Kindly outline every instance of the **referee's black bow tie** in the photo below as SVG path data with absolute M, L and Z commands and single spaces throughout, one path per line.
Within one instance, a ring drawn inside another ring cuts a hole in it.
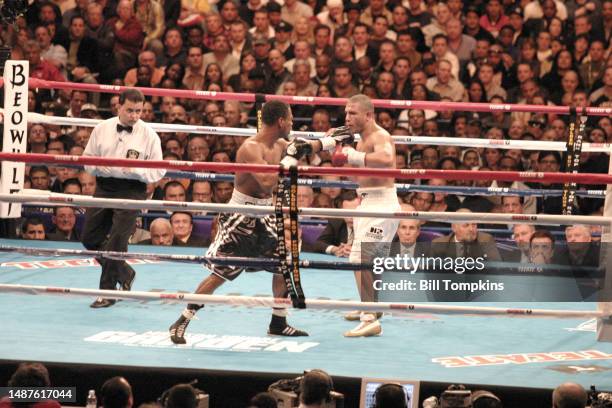
M 131 133 L 133 130 L 133 126 L 124 126 L 120 124 L 117 124 L 117 132 L 121 133 L 119 132 L 125 131 L 129 133 Z

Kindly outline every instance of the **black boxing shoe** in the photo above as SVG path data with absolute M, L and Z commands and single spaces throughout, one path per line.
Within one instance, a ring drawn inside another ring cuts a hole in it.
M 177 321 L 169 327 L 170 340 L 175 344 L 186 344 L 186 339 L 185 341 L 184 335 L 189 324 L 190 320 L 181 315 Z
M 274 335 L 290 337 L 294 337 L 309 336 L 307 332 L 297 329 L 287 324 L 283 327 L 270 325 L 268 331 L 268 335 Z
M 112 299 L 98 298 L 89 306 L 92 308 L 106 308 L 111 306 L 115 304 L 117 300 Z

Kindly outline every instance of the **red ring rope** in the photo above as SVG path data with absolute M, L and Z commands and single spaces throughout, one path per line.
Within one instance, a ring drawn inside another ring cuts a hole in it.
M 524 181 L 556 183 L 564 183 L 575 182 L 581 184 L 612 184 L 612 175 L 605 174 L 583 173 L 577 174 L 538 172 L 477 171 L 463 170 L 390 169 L 368 168 L 347 168 L 299 166 L 298 171 L 304 175 L 323 175 L 380 177 L 402 179 L 430 179 L 435 178 L 451 180 L 487 180 L 510 181 Z M 271 165 L 255 164 L 179 161 L 116 159 L 82 156 L 55 155 L 1 152 L 0 160 L 33 163 L 100 165 L 118 167 L 170 169 L 192 171 L 276 173 L 280 171 L 280 166 Z
M 31 78 L 28 85 L 32 88 L 75 90 L 109 93 L 119 93 L 127 89 L 138 89 L 146 95 L 153 96 L 170 96 L 181 98 L 201 99 L 222 101 L 231 100 L 251 103 L 255 102 L 255 94 L 249 93 L 236 93 L 168 89 L 143 87 L 141 88 L 110 85 L 49 81 Z M 563 106 L 477 103 L 460 102 L 418 101 L 383 99 L 373 99 L 373 105 L 378 108 L 403 109 L 414 109 L 438 111 L 451 111 L 455 110 L 479 112 L 492 112 L 496 111 L 511 112 L 550 113 L 565 115 L 569 115 L 571 108 Z M 280 100 L 290 104 L 315 105 L 329 105 L 346 106 L 347 98 L 314 97 L 271 95 L 265 95 L 266 101 L 275 100 Z M 588 107 L 586 111 L 588 115 L 599 116 L 607 116 L 612 114 L 612 108 Z

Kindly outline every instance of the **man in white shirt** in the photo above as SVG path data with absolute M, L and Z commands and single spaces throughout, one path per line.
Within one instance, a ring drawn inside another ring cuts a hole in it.
M 121 93 L 118 116 L 106 120 L 98 124 L 92 132 L 84 152 L 82 156 L 144 160 L 162 160 L 161 143 L 159 137 L 152 128 L 140 119 L 144 102 L 144 96 L 139 90 L 129 89 Z M 134 210 L 95 208 L 87 208 L 81 243 L 89 250 L 119 251 L 127 252 L 129 238 L 135 227 L 138 211 Z M 97 187 L 94 197 L 145 200 L 147 183 L 156 183 L 166 174 L 164 169 L 126 168 L 102 166 L 85 166 L 86 171 L 96 176 Z M 102 267 L 99 288 L 109 290 L 117 290 L 117 285 L 123 290 L 130 290 L 135 276 L 135 271 L 124 261 L 105 259 L 97 259 Z M 90 307 L 99 308 L 112 306 L 116 301 L 112 299 L 98 298 Z
M 311 18 L 313 15 L 313 10 L 309 5 L 298 0 L 285 0 L 281 10 L 281 19 L 285 21 L 294 26 L 298 18 L 301 17 Z
M 231 54 L 231 48 L 228 39 L 225 35 L 219 35 L 215 37 L 213 44 L 212 52 L 204 54 L 203 59 L 203 64 L 205 67 L 214 62 L 220 65 L 224 78 L 228 78 L 235 74 L 238 74 L 240 70 L 239 60 Z

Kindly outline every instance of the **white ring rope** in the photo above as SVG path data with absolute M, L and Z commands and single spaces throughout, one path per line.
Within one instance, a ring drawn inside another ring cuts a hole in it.
M 564 152 L 568 149 L 565 142 L 559 142 L 524 140 L 511 140 L 443 137 L 419 136 L 394 136 L 393 138 L 396 144 L 420 145 L 418 144 L 430 145 L 487 148 L 556 151 Z M 154 123 L 149 123 L 156 132 L 178 132 L 198 134 L 208 134 L 250 137 L 256 135 L 256 129 L 189 125 Z M 102 121 L 97 119 L 73 118 L 50 116 L 29 112 L 28 117 L 29 122 L 55 125 L 93 127 Z M 582 152 L 602 152 L 609 153 L 612 149 L 612 144 L 606 143 L 583 143 Z M 321 138 L 325 133 L 321 132 L 309 132 L 293 131 L 292 136 L 313 139 Z
M 299 215 L 326 218 L 364 217 L 369 218 L 407 219 L 416 219 L 425 221 L 464 222 L 504 224 L 570 225 L 577 224 L 612 227 L 612 217 L 594 216 L 573 216 L 542 214 L 535 215 L 461 212 L 416 212 L 402 211 L 398 212 L 363 210 L 350 210 L 330 208 L 299 208 Z M 43 194 L 0 194 L 0 201 L 41 205 L 53 204 L 82 207 L 115 208 L 138 210 L 146 209 L 160 211 L 202 211 L 218 213 L 241 213 L 259 217 L 274 214 L 276 210 L 271 206 L 183 202 L 152 200 L 139 200 L 100 198 L 78 195 L 55 193 L 39 190 L 35 190 Z M 289 212 L 289 208 L 284 208 L 284 212 Z
M 609 318 L 610 316 L 604 311 L 536 309 L 506 308 L 471 306 L 456 306 L 433 304 L 417 304 L 382 302 L 370 302 L 312 299 L 305 299 L 307 309 L 322 310 L 336 310 L 391 311 L 414 313 L 428 313 L 450 315 L 516 316 L 521 317 L 586 318 Z M 76 296 L 99 297 L 110 299 L 125 299 L 151 301 L 164 300 L 171 300 L 183 303 L 212 304 L 254 307 L 278 307 L 291 308 L 292 304 L 290 299 L 284 299 L 268 297 L 237 296 L 223 295 L 208 295 L 177 293 L 168 293 L 133 291 L 121 291 L 29 285 L 7 284 L 0 284 L 0 292 L 11 292 L 31 294 L 41 294 L 65 296 Z

